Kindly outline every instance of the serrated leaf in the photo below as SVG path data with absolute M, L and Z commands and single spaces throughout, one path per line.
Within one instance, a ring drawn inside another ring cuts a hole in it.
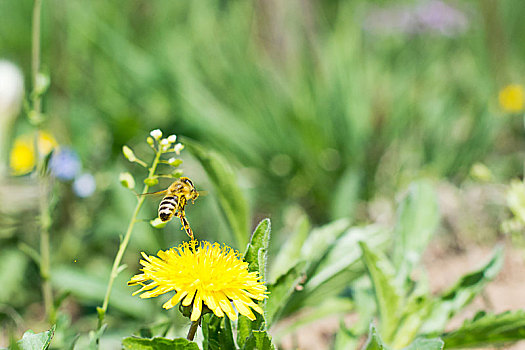
M 373 324 L 371 324 L 367 341 L 363 347 L 362 350 L 387 350 L 388 348 L 384 345 L 382 340 L 375 327 Z
M 251 335 L 246 342 L 245 346 L 242 348 L 245 350 L 275 350 L 275 347 L 272 342 L 271 338 L 266 331 L 253 331 Z
M 503 251 L 502 247 L 496 248 L 492 257 L 484 266 L 477 270 L 462 276 L 456 284 L 450 289 L 439 297 L 434 303 L 431 311 L 420 331 L 421 333 L 432 334 L 442 332 L 448 321 L 459 311 L 471 302 L 483 289 L 487 283 L 495 278 L 499 272 L 503 264 Z
M 363 260 L 371 280 L 374 291 L 380 318 L 381 334 L 383 339 L 388 343 L 392 341 L 400 320 L 400 315 L 402 296 L 395 282 L 395 271 L 386 258 L 372 252 L 364 242 L 359 242 L 363 253 Z
M 152 339 L 128 337 L 129 338 L 124 338 L 122 342 L 123 350 L 200 350 L 197 344 L 184 338 L 170 339 L 158 337 Z
M 519 310 L 517 311 L 509 311 L 499 314 L 487 314 L 483 312 L 479 313 L 471 320 L 465 321 L 461 327 L 454 331 L 443 334 L 442 337 L 445 343 L 447 349 L 454 348 L 480 347 L 507 343 L 525 339 L 525 310 Z
M 35 334 L 33 331 L 29 330 L 25 332 L 21 340 L 16 343 L 19 349 L 24 350 L 46 350 L 49 346 L 54 335 L 55 329 L 54 325 L 49 331 L 47 331 Z
M 216 153 L 208 151 L 197 143 L 189 140 L 185 140 L 186 145 L 192 154 L 196 157 L 203 167 L 214 186 L 219 200 L 221 210 L 234 235 L 238 248 L 245 247 L 248 241 L 248 205 L 240 189 L 237 184 L 235 174 L 229 167 L 226 161 Z
M 395 241 L 394 239 L 393 261 L 398 271 L 397 277 L 399 281 L 404 282 L 411 272 L 414 266 L 419 262 L 421 255 L 429 243 L 438 226 L 440 218 L 439 210 L 436 195 L 432 185 L 426 181 L 418 181 L 410 185 L 408 194 L 401 203 L 397 212 L 397 222 L 394 233 Z
M 408 346 L 402 350 L 442 350 L 444 347 L 444 343 L 441 339 L 437 338 L 428 339 L 422 338 L 418 338 Z
M 266 273 L 266 264 L 271 228 L 271 223 L 269 219 L 263 219 L 258 225 L 254 231 L 244 254 L 244 259 L 249 265 L 249 272 L 257 271 L 262 281 L 264 281 Z
M 288 299 L 295 289 L 295 288 L 303 277 L 306 266 L 306 262 L 300 262 L 295 266 L 293 267 L 272 284 L 268 286 L 269 296 L 266 303 L 265 317 L 269 328 L 273 324 L 274 320 L 279 317 L 279 311 L 282 310 Z

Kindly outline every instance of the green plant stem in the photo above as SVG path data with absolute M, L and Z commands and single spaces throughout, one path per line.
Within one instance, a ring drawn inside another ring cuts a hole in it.
M 40 48 L 41 14 L 41 10 L 42 0 L 34 0 L 34 3 L 32 19 L 32 81 L 33 85 L 32 86 L 33 90 L 32 94 L 33 110 L 40 115 L 41 111 L 41 101 L 40 94 L 36 92 L 37 86 L 37 82 L 40 66 Z
M 109 303 L 109 299 L 113 284 L 119 272 L 119 267 L 125 251 L 128 245 L 134 225 L 137 221 L 137 217 L 145 199 L 145 196 L 139 196 L 138 201 L 128 226 L 125 236 L 121 242 L 113 264 L 105 296 L 102 307 L 97 311 L 99 312 L 98 329 L 102 327 L 105 316 Z M 159 163 L 159 161 L 162 151 L 159 149 L 156 153 L 155 157 L 149 170 L 148 178 L 153 176 Z M 149 185 L 145 185 L 142 194 L 148 193 Z
M 42 281 L 42 291 L 46 316 L 49 323 L 54 324 L 56 320 L 56 315 L 50 278 L 50 240 L 49 229 L 51 225 L 51 219 L 48 202 L 48 183 L 44 173 L 41 177 L 39 198 L 40 220 L 40 274 Z M 37 83 L 40 65 L 41 12 L 42 0 L 34 0 L 32 19 L 32 88 L 33 90 L 31 95 L 32 101 L 32 109 L 38 117 L 41 113 L 41 97 L 37 90 Z M 35 149 L 38 153 L 37 143 L 35 141 Z
M 199 325 L 199 320 L 195 321 L 192 321 L 190 328 L 188 332 L 187 339 L 191 341 L 193 341 L 197 330 Z

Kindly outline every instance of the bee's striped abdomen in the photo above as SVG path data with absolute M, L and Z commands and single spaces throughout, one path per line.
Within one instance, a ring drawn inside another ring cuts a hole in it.
M 161 221 L 166 222 L 170 220 L 173 216 L 177 207 L 178 199 L 176 196 L 167 196 L 165 197 L 164 197 L 159 206 L 158 213 L 158 215 L 161 220 Z

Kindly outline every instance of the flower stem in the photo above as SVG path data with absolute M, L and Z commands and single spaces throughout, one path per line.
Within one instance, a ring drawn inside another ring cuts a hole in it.
M 123 257 L 123 255 L 128 245 L 134 225 L 137 221 L 137 217 L 145 199 L 145 196 L 140 196 L 127 228 L 127 230 L 123 239 L 120 244 L 118 251 L 113 264 L 105 296 L 102 307 L 98 309 L 98 329 L 101 329 L 109 303 L 109 299 L 113 284 L 119 272 L 119 267 Z M 158 149 L 149 171 L 148 177 L 154 176 L 162 152 Z M 148 193 L 149 185 L 145 185 L 142 194 Z
M 46 316 L 49 323 L 54 324 L 56 321 L 56 313 L 50 279 L 50 246 L 49 229 L 51 225 L 51 218 L 48 201 L 48 187 L 49 183 L 46 178 L 45 174 L 41 175 L 39 208 L 40 210 L 40 257 L 39 262 L 40 274 L 42 281 L 42 291 Z M 34 0 L 32 19 L 32 88 L 33 90 L 31 95 L 32 103 L 32 109 L 38 117 L 41 113 L 41 97 L 37 90 L 37 82 L 40 66 L 40 59 L 41 13 L 42 0 Z M 35 141 L 35 149 L 38 153 L 37 143 Z M 36 137 L 38 139 L 38 132 Z
M 40 51 L 41 13 L 41 0 L 34 0 L 34 3 L 32 19 L 32 85 L 33 90 L 32 94 L 33 110 L 40 115 L 41 111 L 41 101 L 40 94 L 37 93 L 37 82 L 40 66 Z
M 190 328 L 188 332 L 187 338 L 188 340 L 193 341 L 200 322 L 200 319 L 196 321 L 192 321 Z

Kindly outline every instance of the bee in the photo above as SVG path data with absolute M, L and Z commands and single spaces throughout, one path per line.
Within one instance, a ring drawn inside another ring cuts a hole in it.
M 159 205 L 158 210 L 158 216 L 162 222 L 168 222 L 175 216 L 179 218 L 182 225 L 181 229 L 185 230 L 192 241 L 194 238 L 193 232 L 186 217 L 185 212 L 186 205 L 190 200 L 192 203 L 199 197 L 199 193 L 195 188 L 191 180 L 186 177 L 181 177 L 173 183 L 165 190 L 154 193 L 166 193 Z

